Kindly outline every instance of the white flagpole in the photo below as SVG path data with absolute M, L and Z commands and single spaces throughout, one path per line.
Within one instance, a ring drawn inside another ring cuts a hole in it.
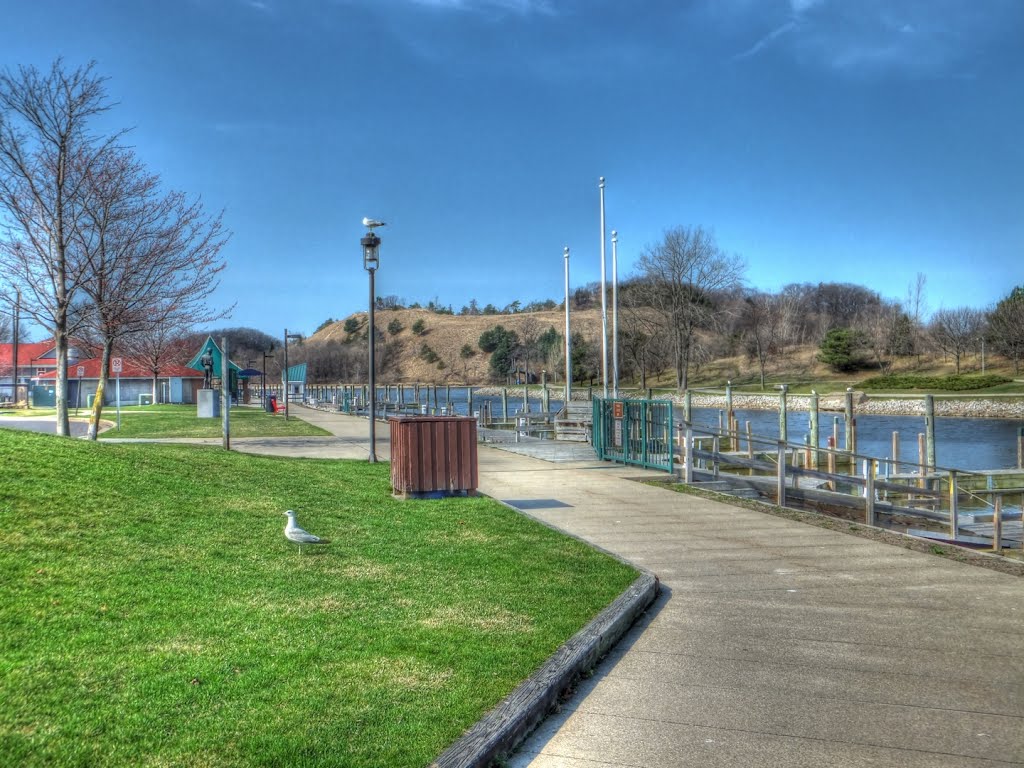
M 570 312 L 570 296 L 569 263 L 570 251 L 568 245 L 564 249 L 565 277 L 565 367 L 566 371 L 565 390 L 565 406 L 566 418 L 568 418 L 568 408 L 571 401 L 572 372 L 571 355 Z
M 600 200 L 600 216 L 601 238 L 600 254 L 601 278 L 601 308 L 602 330 L 602 370 L 603 396 L 606 400 L 609 394 L 608 381 L 608 329 L 606 283 L 606 238 L 605 215 L 605 179 L 602 175 L 599 180 Z
M 619 394 L 618 387 L 619 380 L 618 333 L 617 275 L 617 231 L 613 229 L 611 234 L 612 250 L 612 310 L 613 326 L 612 339 L 613 361 L 613 397 L 618 398 Z

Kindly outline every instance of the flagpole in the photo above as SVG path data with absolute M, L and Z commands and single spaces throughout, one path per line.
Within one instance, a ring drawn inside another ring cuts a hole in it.
M 567 245 L 564 249 L 565 277 L 565 375 L 565 408 L 566 418 L 568 418 L 568 410 L 571 399 L 572 375 L 571 350 L 570 317 L 570 295 L 569 266 L 570 250 Z
M 599 180 L 600 200 L 600 221 L 601 235 L 600 258 L 601 280 L 601 309 L 602 331 L 602 370 L 603 396 L 606 400 L 609 394 L 608 381 L 608 331 L 606 277 L 606 237 L 605 214 L 605 179 L 602 175 Z
M 618 331 L 617 270 L 617 231 L 613 229 L 611 234 L 612 250 L 612 325 L 613 329 L 612 333 L 613 377 L 613 397 L 618 398 L 619 394 L 618 386 L 619 380 Z

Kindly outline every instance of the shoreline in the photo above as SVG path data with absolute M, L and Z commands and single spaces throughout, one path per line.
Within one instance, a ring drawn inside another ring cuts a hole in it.
M 956 397 L 952 399 L 937 396 L 934 401 L 934 411 L 936 416 L 967 418 L 989 418 L 1015 420 L 1024 420 L 1024 400 L 1006 400 L 978 397 Z M 871 396 L 863 392 L 854 392 L 853 415 L 925 416 L 924 396 Z M 779 395 L 764 395 L 732 394 L 733 410 L 754 410 L 779 411 Z M 725 395 L 694 394 L 691 399 L 693 407 L 725 409 L 726 404 Z M 819 411 L 844 413 L 845 409 L 845 395 L 819 396 Z M 787 395 L 787 410 L 810 411 L 810 399 L 809 395 Z M 670 398 L 681 407 L 683 402 L 681 396 L 674 395 Z
M 934 401 L 935 416 L 948 417 L 1024 420 L 1024 396 L 1016 395 L 976 396 L 966 395 L 936 395 Z M 924 395 L 871 395 L 862 391 L 854 391 L 854 415 L 924 416 Z M 779 394 L 766 394 L 733 393 L 732 399 L 734 410 L 779 411 Z M 691 405 L 696 408 L 726 409 L 726 395 L 692 392 Z M 845 394 L 833 393 L 819 396 L 819 411 L 844 413 L 845 409 Z M 504 388 L 491 386 L 474 387 L 474 392 L 486 396 L 500 396 L 503 388 L 508 392 L 510 402 L 515 398 L 521 399 L 524 384 Z M 787 398 L 787 410 L 809 411 L 811 396 L 803 394 L 789 394 Z M 679 409 L 684 406 L 684 398 L 680 393 L 656 398 L 671 400 Z M 586 386 L 573 390 L 573 402 L 586 402 Z M 535 384 L 529 386 L 531 399 L 540 397 L 541 387 Z M 561 387 L 548 387 L 552 399 L 561 399 Z M 640 394 L 637 390 L 629 390 L 625 395 L 634 396 Z

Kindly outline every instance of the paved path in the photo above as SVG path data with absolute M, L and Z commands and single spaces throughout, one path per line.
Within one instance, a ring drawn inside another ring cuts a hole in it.
M 653 609 L 556 715 L 547 720 L 509 763 L 512 768 L 594 768 L 612 766 L 922 766 L 971 767 L 1024 764 L 1024 583 L 1022 579 L 763 514 L 631 482 L 645 472 L 592 461 L 555 463 L 483 446 L 480 451 L 480 490 L 658 573 L 665 590 Z M 366 458 L 369 431 L 365 420 L 296 408 L 296 414 L 331 431 L 337 437 L 232 441 L 235 448 L 257 452 Z M 388 457 L 387 427 L 378 429 L 378 456 Z
M 3 428 L 51 434 L 56 434 L 56 416 L 31 417 L 0 415 L 0 428 Z M 88 420 L 71 418 L 69 424 L 71 431 L 71 436 L 77 437 L 87 434 Z

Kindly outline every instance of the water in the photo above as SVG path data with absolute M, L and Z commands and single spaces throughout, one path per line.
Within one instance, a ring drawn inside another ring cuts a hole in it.
M 1017 464 L 1017 432 L 1024 422 L 1002 419 L 935 417 L 936 464 L 941 467 L 974 470 L 1015 468 Z M 924 416 L 880 416 L 856 415 L 857 439 L 857 453 L 882 458 L 892 457 L 892 432 L 900 432 L 900 461 L 918 464 L 918 434 L 925 431 Z M 741 434 L 745 433 L 745 424 L 749 419 L 753 435 L 775 439 L 779 437 L 779 416 L 777 411 L 735 410 Z M 809 413 L 804 411 L 789 411 L 787 415 L 788 442 L 801 444 L 810 433 Z M 831 412 L 819 412 L 819 438 L 822 446 L 827 445 L 827 438 L 832 435 L 834 421 L 838 419 L 839 448 L 845 447 L 845 417 Z M 691 414 L 695 425 L 718 429 L 719 410 L 694 407 Z M 676 418 L 682 421 L 682 410 L 677 408 Z
M 969 470 L 1007 469 L 1017 467 L 1017 431 L 1024 423 L 1018 420 L 936 417 L 936 464 L 941 467 Z M 916 465 L 918 461 L 918 434 L 925 431 L 924 416 L 879 416 L 862 414 L 856 416 L 857 434 L 857 453 L 882 458 L 891 458 L 892 432 L 900 432 L 900 461 Z M 755 436 L 776 440 L 779 436 L 778 411 L 735 410 L 742 436 L 748 420 Z M 845 419 L 842 413 L 819 412 L 819 436 L 821 447 L 825 447 L 837 419 L 840 449 L 845 445 Z M 787 415 L 788 438 L 791 443 L 802 443 L 809 432 L 809 413 L 805 411 L 789 411 Z M 720 410 L 707 408 L 694 408 L 692 412 L 695 426 L 718 429 Z M 467 415 L 468 409 L 466 386 L 452 386 L 450 390 L 450 401 L 456 414 Z M 481 410 L 484 403 L 490 403 L 492 419 L 501 419 L 501 396 L 473 395 L 474 410 Z M 523 409 L 523 391 L 520 386 L 508 389 L 508 413 L 512 418 Z M 529 399 L 529 410 L 535 414 L 541 411 L 543 402 L 534 388 Z M 434 386 L 420 388 L 421 401 L 434 407 Z M 557 411 L 562 407 L 563 400 L 553 395 L 562 393 L 561 388 L 551 388 L 550 410 Z M 437 386 L 438 406 L 446 403 L 446 387 Z M 406 385 L 404 393 L 405 403 L 414 401 L 414 388 Z M 676 408 L 675 415 L 676 424 L 683 423 L 682 408 Z M 397 387 L 391 387 L 391 402 L 397 402 Z M 385 400 L 383 387 L 378 395 L 381 401 Z

